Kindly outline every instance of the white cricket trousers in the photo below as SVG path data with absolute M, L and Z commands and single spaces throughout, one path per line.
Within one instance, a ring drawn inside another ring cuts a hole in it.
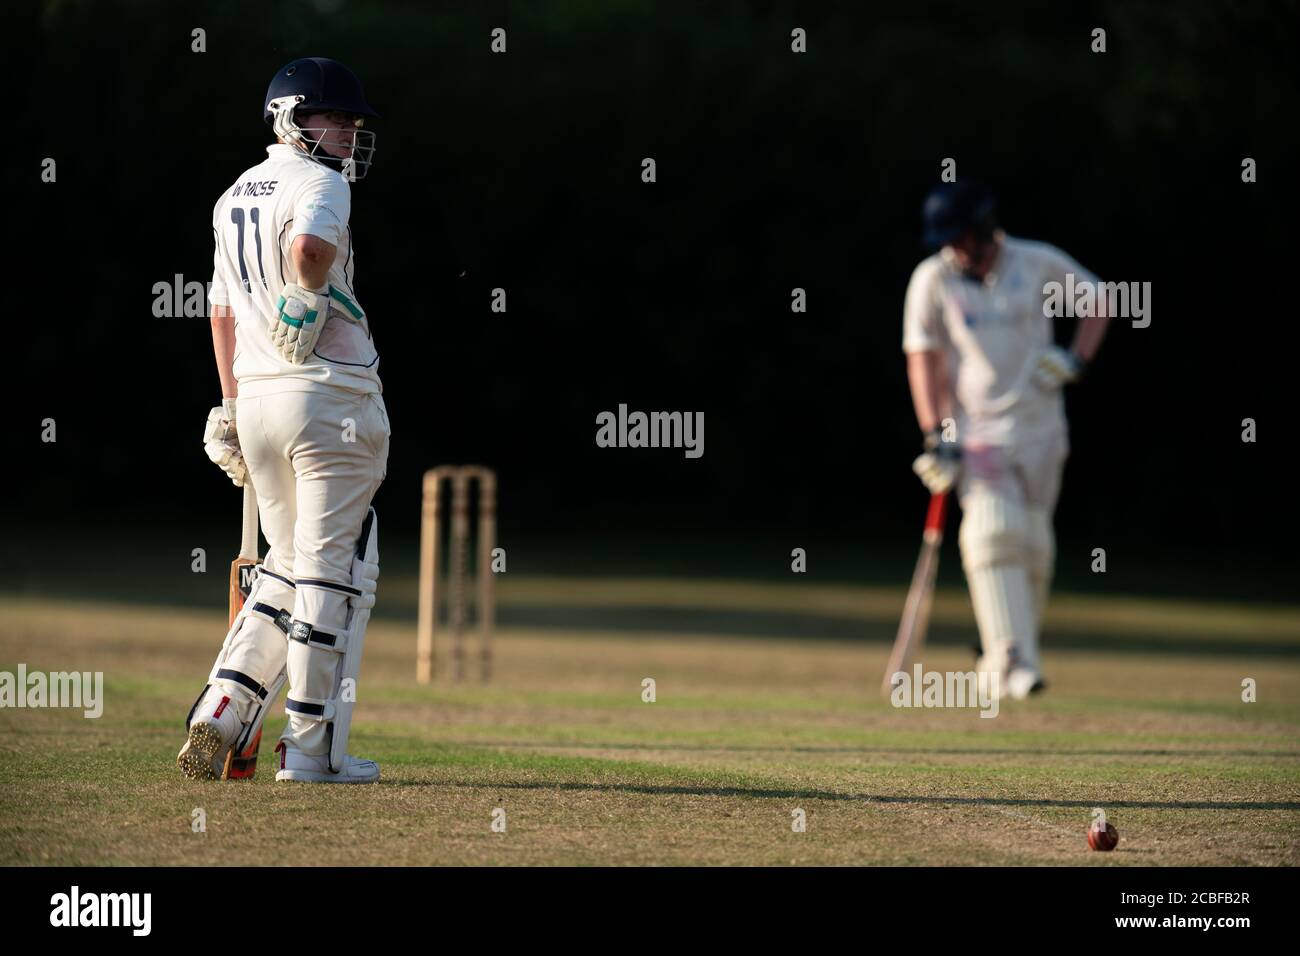
M 237 429 L 240 445 L 252 478 L 259 505 L 261 525 L 270 549 L 265 561 L 268 569 L 292 578 L 318 578 L 349 585 L 353 556 L 370 503 L 385 475 L 391 429 L 381 395 L 334 391 L 290 391 L 237 399 Z
M 308 580 L 351 586 L 353 559 L 370 503 L 385 475 L 391 429 L 381 395 L 336 391 L 290 391 L 238 398 L 237 430 L 259 503 L 262 527 L 270 547 L 263 567 L 296 583 L 293 594 L 293 621 L 327 633 L 340 633 L 348 620 L 347 594 Z M 274 654 L 287 665 L 290 698 L 298 702 L 327 699 L 334 692 L 340 657 L 327 650 L 279 641 Z M 304 754 L 323 754 L 329 750 L 331 725 L 322 719 L 290 710 L 285 735 Z

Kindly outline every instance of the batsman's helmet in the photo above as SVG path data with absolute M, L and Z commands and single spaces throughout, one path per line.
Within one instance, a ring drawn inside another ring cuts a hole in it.
M 922 206 L 923 244 L 932 249 L 936 249 L 955 241 L 967 232 L 973 232 L 982 239 L 990 239 L 997 228 L 996 203 L 991 191 L 983 184 L 968 179 L 953 183 L 943 183 L 931 191 Z
M 334 157 L 319 148 L 319 138 L 303 135 L 317 130 L 299 128 L 294 117 L 295 111 L 310 113 L 341 111 L 364 117 L 379 117 L 367 101 L 360 80 L 343 64 L 328 58 L 310 57 L 293 60 L 278 71 L 269 84 L 264 104 L 264 119 L 282 139 L 302 145 L 314 160 L 336 167 L 350 179 L 360 179 L 368 169 L 374 152 L 374 133 L 357 128 L 351 155 L 345 158 Z

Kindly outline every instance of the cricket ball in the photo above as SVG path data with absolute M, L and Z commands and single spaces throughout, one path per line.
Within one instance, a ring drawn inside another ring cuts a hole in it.
M 1116 828 L 1112 824 L 1099 821 L 1089 828 L 1087 835 L 1087 841 L 1090 848 L 1096 851 L 1111 851 L 1117 846 L 1119 838 Z

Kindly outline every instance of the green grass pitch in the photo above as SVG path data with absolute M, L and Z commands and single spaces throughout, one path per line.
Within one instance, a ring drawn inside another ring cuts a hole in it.
M 1300 610 L 1158 600 L 1057 598 L 1044 639 L 1049 692 L 1031 701 L 1005 703 L 994 720 L 966 711 L 894 709 L 876 693 L 903 595 L 896 589 L 642 580 L 505 578 L 500 587 L 502 609 L 552 610 L 544 627 L 504 623 L 496 639 L 496 675 L 491 684 L 449 681 L 445 640 L 434 687 L 414 681 L 414 630 L 408 619 L 383 616 L 385 596 L 409 601 L 412 581 L 399 576 L 384 582 L 367 643 L 351 750 L 381 762 L 383 779 L 375 788 L 277 785 L 271 748 L 284 723 L 281 705 L 269 721 L 256 781 L 201 784 L 183 780 L 173 765 L 184 717 L 223 637 L 224 611 L 0 596 L 0 669 L 104 671 L 106 708 L 97 721 L 68 710 L 0 709 L 0 864 L 397 864 L 1294 865 L 1300 862 Z M 739 611 L 789 623 L 829 616 L 861 623 L 862 640 L 812 638 L 798 632 L 751 634 L 646 627 L 638 608 L 670 608 L 689 626 L 693 614 Z M 935 607 L 936 642 L 923 657 L 927 668 L 969 670 L 974 634 L 964 593 L 942 592 Z M 1094 807 L 1102 807 L 1121 835 L 1115 853 L 1091 852 L 1084 837 Z M 600 611 L 627 627 L 554 626 L 573 607 Z M 1241 700 L 1245 678 L 1257 681 L 1258 701 Z M 645 678 L 655 680 L 656 701 L 641 700 Z M 807 819 L 803 833 L 791 827 L 797 810 Z

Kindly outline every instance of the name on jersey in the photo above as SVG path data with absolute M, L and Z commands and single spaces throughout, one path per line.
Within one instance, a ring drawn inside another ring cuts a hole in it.
M 259 181 L 257 182 L 243 182 L 236 184 L 232 192 L 232 197 L 256 197 L 272 195 L 278 185 L 278 181 Z

